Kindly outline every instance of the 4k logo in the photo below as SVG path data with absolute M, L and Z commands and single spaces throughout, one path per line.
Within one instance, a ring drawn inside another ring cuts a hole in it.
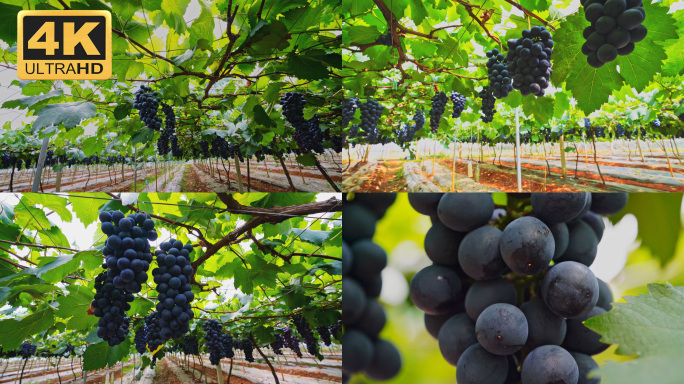
M 110 78 L 112 70 L 111 35 L 111 14 L 107 11 L 21 11 L 18 15 L 18 37 L 17 41 L 18 51 L 18 78 L 25 80 L 100 80 Z

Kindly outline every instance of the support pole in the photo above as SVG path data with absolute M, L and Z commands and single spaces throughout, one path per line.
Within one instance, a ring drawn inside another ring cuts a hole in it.
M 520 138 L 520 130 L 519 117 L 520 107 L 517 107 L 515 116 L 516 134 L 516 162 L 517 184 L 517 188 L 518 192 L 522 192 L 521 173 Z
M 31 192 L 37 193 L 40 186 L 41 177 L 43 168 L 43 165 L 45 161 L 47 150 L 49 142 L 49 138 L 45 137 L 43 140 L 40 152 L 38 161 L 36 166 L 35 175 L 32 187 Z

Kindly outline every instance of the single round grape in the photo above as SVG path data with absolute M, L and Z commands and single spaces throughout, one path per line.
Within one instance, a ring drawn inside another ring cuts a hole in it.
M 588 267 L 580 263 L 571 261 L 566 261 L 553 266 L 544 277 L 541 282 L 541 293 L 545 303 L 549 309 L 558 315 L 567 318 L 578 318 L 588 313 L 596 304 L 598 300 L 599 290 L 597 279 Z
M 342 359 L 342 371 L 348 374 L 353 374 L 361 371 L 369 366 L 374 355 L 374 345 L 371 340 L 363 333 L 353 329 L 348 330 L 347 329 L 342 337 L 342 344 L 344 352 Z
M 371 338 L 376 338 L 385 325 L 386 319 L 385 311 L 377 300 L 372 299 L 367 301 L 364 312 L 354 324 L 354 328 L 363 332 Z
M 598 364 L 595 362 L 591 356 L 585 354 L 574 352 L 570 352 L 575 361 L 578 366 L 579 374 L 579 378 L 577 384 L 600 384 L 600 377 L 595 377 L 589 378 L 588 375 L 594 369 L 598 368 Z
M 472 320 L 476 320 L 484 310 L 492 304 L 501 303 L 506 303 L 515 305 L 517 301 L 517 293 L 514 285 L 508 280 L 501 278 L 497 278 L 491 280 L 477 281 L 472 285 L 466 294 L 465 299 L 465 309 L 468 315 Z
M 401 357 L 396 347 L 391 343 L 385 340 L 379 339 L 374 344 L 374 353 L 369 365 L 365 370 L 365 374 L 373 380 L 388 380 L 396 376 L 399 372 L 401 368 Z
M 352 245 L 352 251 L 355 257 L 352 269 L 352 274 L 357 277 L 362 278 L 369 278 L 380 273 L 384 269 L 387 264 L 387 256 L 384 250 L 378 245 L 369 239 L 365 239 L 359 241 Z
M 567 331 L 566 336 L 563 342 L 563 347 L 570 351 L 583 353 L 589 355 L 594 355 L 604 351 L 610 345 L 600 342 L 601 335 L 588 328 L 583 322 L 593 317 L 599 316 L 606 313 L 606 310 L 600 307 L 595 307 L 588 313 L 581 317 L 567 320 Z
M 569 242 L 569 232 L 566 223 L 556 223 L 554 224 L 549 224 L 547 225 L 550 230 L 553 237 L 555 245 L 553 259 L 555 260 L 565 252 L 568 246 Z
M 456 193 L 446 193 L 440 200 L 438 207 L 438 215 L 441 222 L 445 225 L 453 230 L 461 232 L 467 232 L 484 225 L 487 224 L 495 207 L 491 194 L 487 193 L 472 193 L 468 194 Z
M 523 384 L 575 384 L 578 382 L 579 372 L 577 364 L 570 353 L 561 347 L 552 345 L 547 345 L 536 348 L 528 354 L 522 365 L 521 376 Z
M 343 240 L 347 242 L 350 245 L 359 240 L 372 238 L 375 232 L 376 219 L 372 212 L 358 204 L 348 204 L 343 206 L 343 216 L 348 224 L 344 226 L 342 230 L 343 234 Z
M 528 320 L 528 338 L 526 344 L 528 348 L 533 349 L 543 345 L 561 345 L 565 337 L 567 328 L 566 319 L 555 314 L 544 304 L 543 300 L 539 298 L 535 298 L 522 304 L 520 309 Z
M 501 254 L 506 265 L 514 271 L 522 274 L 531 275 L 536 274 L 544 270 L 549 264 L 553 258 L 555 247 L 555 242 L 549 228 L 540 220 L 530 216 L 526 216 L 517 219 L 510 223 L 504 230 L 501 239 L 500 246 Z
M 546 223 L 550 224 L 570 221 L 579 215 L 585 207 L 588 197 L 588 193 L 533 193 L 531 200 L 535 216 Z
M 468 318 L 466 314 L 461 313 L 450 317 L 442 326 L 439 332 L 438 337 L 439 348 L 445 360 L 451 365 L 456 366 L 460 357 L 465 350 L 472 345 L 478 343 L 475 331 L 475 322 Z
M 599 289 L 599 297 L 596 306 L 604 309 L 609 312 L 613 307 L 612 306 L 614 299 L 612 292 L 608 284 L 602 280 L 597 278 Z
M 619 212 L 626 206 L 628 198 L 628 193 L 592 193 L 592 198 L 591 211 L 600 215 L 611 215 Z
M 357 321 L 361 316 L 365 310 L 367 303 L 365 292 L 358 282 L 351 278 L 343 278 L 342 284 L 343 288 L 342 297 L 343 295 L 342 304 L 342 316 L 344 324 L 351 324 Z
M 424 242 L 424 248 L 427 255 L 434 264 L 451 267 L 459 267 L 458 251 L 462 241 L 466 233 L 454 231 L 439 222 L 433 224 L 426 234 Z
M 527 320 L 522 311 L 513 305 L 504 303 L 497 303 L 486 308 L 477 319 L 475 328 L 477 339 L 482 346 L 489 352 L 498 355 L 509 355 L 521 349 L 527 340 L 528 334 L 528 325 Z
M 566 251 L 558 258 L 557 262 L 571 261 L 575 261 L 583 264 L 587 266 L 591 266 L 595 259 L 597 254 L 598 240 L 594 231 L 589 224 L 582 220 L 577 220 L 567 223 L 569 234 L 569 242 Z
M 464 351 L 459 360 L 457 366 L 456 375 L 458 384 L 504 384 L 508 374 L 508 361 L 506 357 L 492 354 L 488 352 L 479 344 L 474 344 Z
M 499 244 L 502 236 L 502 231 L 497 228 L 490 226 L 483 226 L 468 233 L 463 239 L 458 250 L 458 260 L 461 267 L 466 274 L 476 280 L 487 280 L 501 276 L 509 270 L 501 255 Z
M 415 274 L 410 283 L 410 296 L 413 303 L 424 312 L 434 315 L 445 314 L 451 312 L 456 301 L 460 298 L 461 288 L 461 280 L 453 269 L 434 265 L 424 268 Z

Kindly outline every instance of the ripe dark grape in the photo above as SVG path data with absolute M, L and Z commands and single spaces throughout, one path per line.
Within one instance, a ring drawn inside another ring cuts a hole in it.
M 285 347 L 285 343 L 283 337 L 279 334 L 275 334 L 274 337 L 275 337 L 275 341 L 270 344 L 271 349 L 273 350 L 276 355 L 281 355 L 283 354 L 281 349 Z M 323 327 L 327 332 L 328 330 L 328 336 L 330 335 L 329 331 L 327 327 Z M 320 331 L 319 329 L 319 333 L 320 335 Z
M 528 325 L 527 320 L 523 312 L 514 305 L 503 303 L 497 303 L 488 307 L 481 313 L 476 322 L 475 329 L 478 342 L 489 352 L 498 355 L 509 355 L 521 349 L 527 340 L 528 334 Z
M 418 109 L 415 113 L 413 117 L 413 121 L 415 122 L 415 132 L 421 131 L 425 123 L 425 118 L 424 114 L 422 110 Z
M 305 120 L 303 110 L 306 101 L 304 95 L 298 92 L 288 92 L 279 100 L 282 107 L 282 112 L 287 121 L 295 128 L 294 138 L 302 152 L 311 152 L 324 153 L 323 144 L 324 134 L 318 125 L 320 124 L 319 117 L 316 115 L 309 120 Z
M 298 337 L 293 334 L 292 330 L 288 327 L 283 327 L 283 338 L 286 346 L 300 358 L 304 357 L 303 356 L 300 349 L 299 345 L 300 341 Z
M 572 384 L 577 383 L 579 376 L 578 366 L 570 353 L 559 346 L 547 345 L 536 348 L 528 355 L 523 363 L 521 371 L 522 382 L 528 384 L 547 384 L 551 383 L 564 384 Z
M 240 345 L 240 349 L 244 352 L 245 358 L 248 362 L 254 362 L 255 360 L 253 356 L 253 351 L 254 347 L 252 342 L 251 339 L 247 338 L 242 340 L 241 340 L 239 344 Z
M 223 334 L 221 337 L 221 344 L 223 351 L 223 353 L 224 357 L 229 358 L 233 358 L 234 356 L 234 346 L 235 348 L 237 343 L 236 343 L 233 338 L 230 334 Z
M 606 311 L 610 311 L 613 308 L 612 305 L 614 298 L 611 290 L 607 283 L 600 279 L 597 279 L 599 287 L 599 298 L 597 302 L 596 306 L 605 309 Z
M 189 355 L 199 355 L 199 344 L 196 336 L 185 336 L 183 340 L 182 349 L 184 354 Z
M 104 340 L 111 346 L 119 345 L 128 335 L 128 320 L 126 313 L 131 307 L 129 303 L 133 301 L 134 297 L 131 293 L 125 291 L 122 287 L 118 287 L 113 283 L 113 279 L 109 277 L 107 272 L 103 272 L 95 277 L 95 287 L 96 293 L 92 302 L 91 306 L 94 310 L 93 314 L 99 318 L 98 323 L 97 335 Z
M 567 329 L 566 320 L 562 317 L 555 314 L 547 308 L 542 299 L 536 298 L 521 304 L 520 309 L 527 319 L 528 325 L 528 337 L 525 345 L 531 349 L 539 347 L 543 345 L 560 345 L 563 341 L 565 337 Z
M 210 361 L 212 365 L 218 365 L 221 359 L 225 357 L 222 338 L 222 325 L 217 320 L 211 319 L 202 324 L 205 332 L 205 344 L 209 352 Z
M 545 303 L 555 314 L 568 318 L 577 318 L 582 316 L 589 312 L 596 304 L 598 300 L 599 289 L 597 280 L 594 274 L 585 265 L 571 261 L 566 261 L 553 266 L 541 282 L 541 293 Z
M 506 97 L 513 89 L 511 77 L 507 68 L 506 61 L 504 55 L 500 53 L 498 49 L 494 49 L 486 52 L 486 55 L 489 59 L 486 65 L 488 69 L 488 75 L 493 96 L 498 99 Z
M 479 93 L 479 97 L 481 98 L 482 102 L 481 110 L 482 114 L 481 118 L 483 122 L 487 123 L 493 121 L 493 117 L 496 112 L 495 107 L 495 99 L 491 91 L 490 87 L 486 86 Z
M 459 248 L 467 233 L 454 231 L 440 222 L 436 222 L 430 229 L 426 235 L 424 243 L 425 252 L 434 264 L 449 267 L 459 267 Z M 468 253 L 468 256 L 464 255 L 464 258 L 469 257 L 470 253 Z M 467 253 L 466 248 L 463 253 Z M 498 242 L 497 249 L 498 251 Z
M 163 156 L 170 152 L 170 139 L 172 135 L 175 135 L 176 123 L 175 119 L 175 115 L 172 107 L 164 103 L 161 102 L 162 110 L 165 116 L 165 126 L 159 138 L 157 143 L 158 153 Z
M 562 346 L 569 351 L 583 353 L 589 355 L 595 355 L 607 349 L 610 345 L 600 342 L 601 335 L 586 327 L 583 322 L 591 318 L 605 314 L 606 310 L 600 307 L 595 307 L 582 317 L 567 320 L 567 332 Z
M 107 269 L 107 277 L 111 279 L 115 288 L 122 289 L 130 293 L 137 293 L 141 291 L 142 285 L 146 283 L 149 264 L 153 259 L 150 250 L 149 240 L 155 241 L 158 235 L 154 228 L 154 222 L 148 214 L 142 213 L 132 213 L 126 216 L 119 211 L 110 212 L 100 212 L 101 231 L 108 236 L 103 249 L 103 254 L 106 258 L 103 268 Z
M 557 262 L 570 261 L 575 261 L 590 267 L 596 258 L 599 240 L 591 226 L 583 220 L 577 220 L 567 223 L 569 234 L 569 240 L 567 249 L 557 260 Z
M 354 374 L 363 370 L 369 366 L 374 353 L 374 346 L 372 340 L 362 332 L 352 329 L 350 330 L 346 330 L 342 338 L 342 347 L 344 352 L 342 358 L 342 368 L 344 373 L 349 374 Z
M 414 275 L 410 284 L 410 296 L 413 303 L 424 312 L 433 315 L 437 315 L 449 313 L 453 304 L 461 297 L 461 280 L 455 271 L 449 268 L 433 265 L 424 268 Z
M 628 199 L 628 193 L 592 193 L 591 211 L 600 215 L 612 215 L 622 210 L 626 206 Z
M 499 244 L 502 236 L 502 231 L 497 228 L 490 226 L 483 226 L 468 233 L 462 240 L 458 249 L 458 263 L 466 274 L 476 280 L 486 280 L 495 278 L 501 276 L 509 270 L 502 257 Z
M 578 216 L 584 209 L 588 201 L 588 193 L 533 193 L 531 201 L 535 216 L 546 223 L 550 224 L 570 221 Z
M 136 329 L 134 339 L 136 351 L 140 354 L 141 354 L 145 353 L 146 349 L 146 340 L 147 338 L 145 326 L 144 324 L 142 325 Z
M 641 25 L 646 17 L 641 1 L 609 0 L 604 2 L 583 2 L 585 19 L 592 24 L 585 29 L 583 35 L 586 40 L 581 49 L 582 53 L 586 55 L 588 64 L 595 68 L 599 68 L 608 62 L 615 60 L 618 55 L 629 55 L 634 49 L 636 43 L 644 39 L 647 34 L 647 28 Z
M 541 272 L 547 267 L 553 258 L 555 247 L 555 242 L 549 228 L 540 220 L 529 216 L 516 219 L 505 228 L 501 237 L 500 248 L 503 260 L 509 268 L 518 273 L 529 275 L 533 275 Z
M 161 326 L 156 311 L 152 311 L 150 314 L 145 317 L 145 332 L 147 347 L 151 352 L 155 352 L 164 343 L 161 337 Z
M 442 196 L 439 202 L 437 212 L 440 221 L 445 225 L 453 230 L 461 232 L 467 232 L 486 224 L 491 217 L 494 209 L 494 203 L 491 194 L 485 193 L 457 194 L 453 192 Z
M 157 113 L 161 99 L 156 91 L 152 92 L 150 87 L 143 85 L 136 91 L 135 95 L 134 108 L 138 110 L 140 119 L 149 129 L 156 130 L 160 130 L 162 125 L 161 118 L 157 114 Z
M 436 133 L 440 124 L 441 118 L 445 111 L 447 100 L 448 100 L 446 94 L 443 92 L 439 92 L 431 98 L 432 103 L 430 113 L 430 127 L 432 132 Z
M 376 41 L 376 44 L 391 46 L 393 45 L 393 37 L 391 31 L 388 31 L 387 33 L 380 36 L 378 38 Z
M 386 107 L 380 105 L 376 100 L 370 99 L 365 103 L 357 103 L 361 111 L 361 123 L 360 127 L 364 132 L 370 138 L 371 142 L 376 136 L 380 136 L 377 129 L 377 125 L 380 117 Z
M 329 346 L 332 344 L 331 335 L 329 328 L 326 326 L 318 326 L 316 329 L 319 334 L 320 338 L 320 340 L 325 344 L 323 345 Z
M 401 368 L 401 357 L 396 347 L 391 343 L 385 340 L 379 339 L 374 342 L 374 352 L 369 365 L 365 370 L 365 374 L 373 380 L 388 380 L 396 376 L 399 372 Z
M 457 366 L 459 359 L 465 350 L 471 346 L 478 343 L 475 331 L 475 322 L 462 313 L 450 317 L 442 325 L 438 333 L 438 341 L 440 350 L 445 360 L 452 365 Z
M 551 65 L 551 58 L 554 44 L 550 32 L 545 27 L 536 26 L 528 30 L 523 30 L 521 38 L 509 40 L 507 44 L 509 49 L 507 56 L 506 55 L 507 70 L 512 79 L 513 88 L 519 90 L 524 97 L 530 94 L 540 97 L 544 96 L 546 89 L 549 85 L 549 79 L 552 73 Z
M 190 262 L 190 253 L 194 250 L 191 244 L 184 245 L 179 241 L 174 239 L 161 243 L 155 253 L 159 267 L 152 270 L 152 274 L 157 285 L 156 289 L 158 293 L 156 309 L 161 329 L 160 333 L 162 341 L 166 341 L 171 338 L 178 339 L 189 330 L 189 322 L 194 316 L 191 307 L 191 303 L 194 299 L 194 294 L 191 289 L 190 278 L 194 272 Z
M 349 99 L 344 99 L 342 102 L 342 120 L 341 125 L 343 128 L 349 125 L 349 124 L 353 119 L 355 113 L 358 107 L 357 106 L 358 98 L 351 98 Z
M 481 384 L 485 383 L 492 384 L 504 384 L 508 373 L 508 361 L 506 357 L 492 354 L 487 351 L 479 344 L 474 344 L 464 351 L 459 360 L 457 366 L 456 374 L 458 384 Z
M 449 97 L 452 102 L 453 106 L 452 117 L 455 118 L 459 118 L 465 107 L 466 98 L 458 92 L 452 91 Z
M 318 345 L 318 341 L 315 336 L 308 323 L 303 316 L 299 315 L 295 315 L 292 319 L 295 326 L 299 334 L 303 337 L 309 353 L 314 356 L 319 356 Z M 384 316 L 384 310 L 383 313 Z
M 467 292 L 465 298 L 465 311 L 472 320 L 477 320 L 480 315 L 485 309 L 491 305 L 499 303 L 505 303 L 515 305 L 517 301 L 517 293 L 513 284 L 507 280 L 500 278 L 490 280 L 476 281 Z
M 37 349 L 37 347 L 29 342 L 28 341 L 24 341 L 21 345 L 21 353 L 22 359 L 27 359 L 36 353 Z
M 600 384 L 601 380 L 600 377 L 595 377 L 589 378 L 587 377 L 590 372 L 595 369 L 598 368 L 598 364 L 594 361 L 592 357 L 585 354 L 578 353 L 574 352 L 570 352 L 575 361 L 578 366 L 579 374 L 579 378 L 577 384 Z

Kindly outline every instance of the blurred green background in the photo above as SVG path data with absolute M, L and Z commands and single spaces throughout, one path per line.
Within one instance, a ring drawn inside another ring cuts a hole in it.
M 591 268 L 595 275 L 609 283 L 617 302 L 624 296 L 646 293 L 646 284 L 654 282 L 669 282 L 674 285 L 684 285 L 684 242 L 682 194 L 668 193 L 631 194 L 626 208 L 618 214 L 610 217 L 594 263 Z M 424 237 L 431 225 L 429 218 L 414 211 L 409 204 L 407 194 L 399 194 L 395 203 L 378 224 L 374 241 L 384 248 L 389 258 L 388 266 L 383 272 L 383 289 L 380 299 L 387 313 L 387 324 L 380 336 L 394 343 L 400 350 L 403 366 L 399 375 L 386 383 L 429 383 L 434 384 L 455 383 L 455 369 L 441 357 L 437 341 L 430 336 L 424 328 L 422 312 L 413 306 L 408 296 L 408 284 L 414 273 L 431 263 L 423 249 Z M 614 354 L 616 345 L 594 358 L 601 364 L 606 360 L 623 361 L 631 358 Z M 360 375 L 355 375 L 350 382 L 355 384 L 374 382 Z M 497 205 L 506 201 L 505 194 L 493 194 Z

